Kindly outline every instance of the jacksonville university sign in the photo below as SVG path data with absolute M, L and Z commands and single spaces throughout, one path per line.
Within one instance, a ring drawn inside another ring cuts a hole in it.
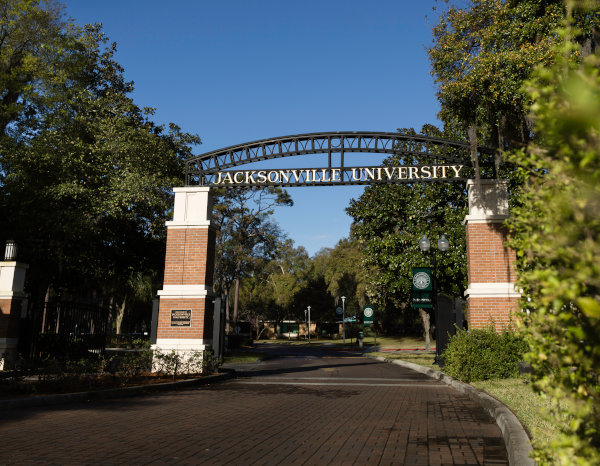
M 228 147 L 186 159 L 186 186 L 224 187 L 258 187 L 267 185 L 288 186 L 314 186 L 449 181 L 465 181 L 475 177 L 475 171 L 493 160 L 493 153 L 485 148 L 477 147 L 478 167 L 473 162 L 475 158 L 469 143 L 419 135 L 410 135 L 395 133 L 353 131 L 303 134 L 260 140 Z M 295 168 L 287 167 L 280 169 L 261 167 L 246 167 L 242 171 L 239 166 L 290 156 L 308 156 L 315 162 L 311 167 Z M 348 155 L 357 153 L 380 156 L 390 156 L 384 164 L 368 162 L 363 166 L 348 163 Z M 488 175 L 495 176 L 495 168 L 492 162 L 486 169 Z
M 172 188 L 175 194 L 173 218 L 166 223 L 167 235 L 163 288 L 158 290 L 159 302 L 153 313 L 154 349 L 167 353 L 175 352 L 185 361 L 198 355 L 222 354 L 224 325 L 227 317 L 223 300 L 213 291 L 216 229 L 212 215 L 213 195 L 222 189 L 243 187 L 286 186 L 335 186 L 359 184 L 449 182 L 465 180 L 469 201 L 469 215 L 465 217 L 469 287 L 466 292 L 469 302 L 468 321 L 471 328 L 485 327 L 492 321 L 501 329 L 508 324 L 511 312 L 518 307 L 519 294 L 514 291 L 514 253 L 505 248 L 506 233 L 502 222 L 508 217 L 507 183 L 485 177 L 496 178 L 493 151 L 480 147 L 471 147 L 468 142 L 454 141 L 422 135 L 409 135 L 397 133 L 352 131 L 302 134 L 260 140 L 227 147 L 189 158 L 185 161 L 186 169 L 185 186 Z M 305 156 L 304 168 L 268 168 L 250 164 L 292 156 Z M 350 165 L 349 154 L 377 155 L 359 168 L 355 157 Z M 383 157 L 387 156 L 386 163 L 379 165 Z
M 332 185 L 349 183 L 354 184 L 384 182 L 430 181 L 463 179 L 462 172 L 464 165 L 416 165 L 414 166 L 393 166 L 333 168 L 299 169 L 245 170 L 235 171 L 220 171 L 210 177 L 210 185 L 214 186 L 229 185 L 247 186 L 272 184 L 286 186 L 314 184 Z

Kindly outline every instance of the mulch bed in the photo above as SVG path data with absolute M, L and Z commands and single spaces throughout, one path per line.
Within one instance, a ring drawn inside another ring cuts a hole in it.
M 150 373 L 145 373 L 137 376 L 125 377 L 119 375 L 101 374 L 70 375 L 45 377 L 40 379 L 36 377 L 10 378 L 0 379 L 0 399 L 6 399 L 38 396 L 43 395 L 59 394 L 90 391 L 137 386 L 143 386 L 198 378 L 203 376 L 179 376 L 175 378 L 171 376 L 162 376 Z

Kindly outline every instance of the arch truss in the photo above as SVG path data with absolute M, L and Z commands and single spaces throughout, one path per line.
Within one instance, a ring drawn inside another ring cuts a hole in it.
M 473 172 L 474 164 L 471 157 L 469 143 L 420 135 L 408 135 L 399 133 L 354 131 L 350 132 L 327 132 L 303 134 L 260 140 L 219 149 L 186 160 L 186 185 L 221 186 L 246 186 L 267 185 L 290 186 L 389 183 L 423 181 L 455 181 L 468 179 Z M 327 154 L 327 165 L 314 168 L 290 169 L 268 169 L 236 170 L 241 165 L 277 158 L 311 154 Z M 404 163 L 397 166 L 346 166 L 345 155 L 349 153 L 403 155 Z M 477 155 L 480 166 L 485 166 L 491 151 L 480 147 Z M 333 164 L 333 160 L 340 163 Z

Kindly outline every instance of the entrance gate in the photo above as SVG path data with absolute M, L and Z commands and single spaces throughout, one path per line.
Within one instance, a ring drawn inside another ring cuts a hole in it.
M 175 197 L 173 220 L 167 222 L 167 243 L 163 289 L 158 292 L 160 298 L 155 349 L 169 352 L 173 350 L 183 355 L 210 350 L 213 345 L 213 323 L 222 317 L 220 312 L 215 313 L 214 295 L 212 290 L 216 234 L 211 220 L 212 204 L 211 187 L 254 186 L 323 186 L 384 183 L 465 182 L 468 194 L 469 212 L 465 219 L 467 239 L 468 288 L 465 294 L 468 301 L 468 323 L 471 328 L 483 327 L 493 323 L 499 331 L 509 323 L 511 314 L 517 307 L 520 296 L 514 289 L 515 275 L 515 253 L 505 247 L 506 233 L 503 223 L 509 216 L 506 181 L 495 179 L 492 151 L 482 148 L 474 150 L 466 143 L 419 135 L 375 132 L 333 132 L 306 134 L 267 139 L 229 147 L 186 160 L 186 186 L 174 188 Z M 238 170 L 241 165 L 282 157 L 327 154 L 327 164 L 315 168 Z M 414 163 L 394 166 L 347 166 L 345 156 L 350 153 L 402 155 L 409 157 Z M 493 179 L 481 179 L 484 174 Z

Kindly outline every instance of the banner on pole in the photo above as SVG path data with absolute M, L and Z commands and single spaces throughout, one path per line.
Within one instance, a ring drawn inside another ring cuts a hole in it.
M 374 318 L 374 310 L 373 306 L 369 305 L 367 305 L 363 307 L 363 323 L 365 327 L 371 326 L 373 324 Z
M 432 308 L 432 300 L 433 282 L 431 268 L 412 268 L 412 304 L 413 308 Z

